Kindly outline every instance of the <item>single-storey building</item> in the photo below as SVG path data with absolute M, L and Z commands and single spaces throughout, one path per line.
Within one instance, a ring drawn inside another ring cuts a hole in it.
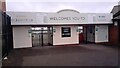
M 110 39 L 109 41 L 110 36 L 109 31 L 109 25 L 113 24 L 112 20 L 113 18 L 113 14 L 111 13 L 81 13 L 78 11 L 70 9 L 63 9 L 65 10 L 61 10 L 55 13 L 49 12 L 48 13 L 44 12 L 7 12 L 7 13 L 11 18 L 11 22 L 13 34 L 13 47 L 16 48 L 34 47 L 35 46 L 45 46 L 50 45 L 54 46 L 63 45 L 71 45 L 85 43 L 109 43 Z

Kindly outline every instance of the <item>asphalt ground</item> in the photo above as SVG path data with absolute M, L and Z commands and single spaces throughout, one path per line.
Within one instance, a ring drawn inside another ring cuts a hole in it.
M 92 44 L 83 44 L 81 45 L 65 46 L 51 46 L 37 47 L 27 48 L 19 49 L 15 49 L 10 52 L 8 56 L 8 59 L 7 60 L 3 60 L 3 67 L 6 66 L 118 66 L 118 48 L 113 46 L 100 45 Z

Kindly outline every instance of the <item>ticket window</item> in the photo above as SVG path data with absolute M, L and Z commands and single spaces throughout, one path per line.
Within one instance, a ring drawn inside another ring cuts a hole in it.
M 62 34 L 62 37 L 71 37 L 71 28 L 69 27 L 63 27 L 61 28 L 62 32 L 61 30 Z

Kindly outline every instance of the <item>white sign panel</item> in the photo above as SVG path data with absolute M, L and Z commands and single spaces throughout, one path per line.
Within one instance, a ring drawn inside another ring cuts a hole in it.
M 16 24 L 23 25 L 36 24 L 37 24 L 45 22 L 43 21 L 44 17 L 42 13 L 38 13 L 26 12 L 7 12 L 8 15 L 11 16 L 11 24 L 14 25 L 18 25 Z
M 98 13 L 100 14 L 95 14 L 95 20 L 92 22 L 112 22 L 111 18 L 112 20 L 112 14 L 107 13 L 109 14 L 105 13 Z
M 59 14 L 55 13 L 53 14 L 48 14 L 47 17 L 47 22 L 50 23 L 81 23 L 79 22 L 83 23 L 81 22 L 87 22 L 87 14 L 68 14 L 70 15 L 66 14 L 68 15 L 64 14 Z
M 73 13 L 69 12 L 65 13 L 66 12 L 62 13 L 48 13 L 32 12 L 7 12 L 8 15 L 11 16 L 11 24 L 14 25 L 47 25 L 62 24 L 107 24 L 112 23 L 112 14 L 106 13 L 96 13 L 98 14 L 93 13 L 89 14 L 90 13 L 77 13 L 71 12 Z

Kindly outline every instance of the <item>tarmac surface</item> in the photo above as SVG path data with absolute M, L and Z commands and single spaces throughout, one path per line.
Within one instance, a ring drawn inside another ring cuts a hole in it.
M 13 50 L 9 53 L 8 58 L 7 60 L 3 60 L 3 66 L 118 66 L 118 48 L 113 46 L 100 45 L 92 44 L 80 44 L 82 45 L 66 46 L 52 46 L 34 47 L 30 48 L 16 49 Z

